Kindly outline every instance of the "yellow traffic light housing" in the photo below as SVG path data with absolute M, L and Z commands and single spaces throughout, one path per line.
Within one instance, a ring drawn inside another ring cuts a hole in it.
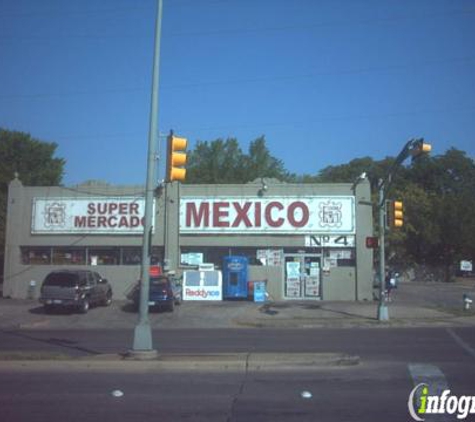
M 402 201 L 394 200 L 396 201 L 392 201 L 392 208 L 391 206 L 392 217 L 391 221 L 392 223 L 392 227 L 396 228 L 400 228 L 402 227 L 404 223 L 403 207 L 403 203 Z
M 420 139 L 415 142 L 412 149 L 411 153 L 413 157 L 417 157 L 423 154 L 427 154 L 431 152 L 432 148 L 432 144 L 425 143 L 423 139 Z
M 167 162 L 166 179 L 169 182 L 178 181 L 183 182 L 186 177 L 186 171 L 185 167 L 187 160 L 186 147 L 187 149 L 187 139 L 182 137 L 175 136 L 172 131 L 168 138 Z

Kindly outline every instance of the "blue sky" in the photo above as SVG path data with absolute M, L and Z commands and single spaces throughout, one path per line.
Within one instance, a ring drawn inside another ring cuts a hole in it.
M 346 163 L 357 157 L 370 156 L 376 159 L 397 155 L 406 141 L 415 137 L 423 137 L 432 144 L 434 154 L 442 154 L 450 147 L 459 148 L 475 158 L 475 2 L 467 0 L 164 0 L 161 60 L 159 123 L 160 132 L 168 133 L 170 129 L 188 138 L 192 147 L 197 140 L 237 137 L 245 152 L 250 141 L 264 134 L 271 153 L 283 161 L 287 169 L 298 174 L 314 174 L 326 166 Z M 27 132 L 37 138 L 58 143 L 57 156 L 67 159 L 64 184 L 71 185 L 90 179 L 101 179 L 113 184 L 143 184 L 145 180 L 156 0 L 0 0 L 0 127 Z

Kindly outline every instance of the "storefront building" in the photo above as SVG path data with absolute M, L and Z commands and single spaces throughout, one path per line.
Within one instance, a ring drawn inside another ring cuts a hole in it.
M 174 271 L 179 274 L 209 263 L 220 269 L 226 256 L 246 256 L 249 264 L 248 281 L 265 281 L 269 296 L 275 300 L 372 300 L 373 276 L 373 251 L 365 247 L 365 238 L 373 235 L 370 190 L 368 181 L 357 184 L 288 184 L 266 179 L 243 185 L 207 185 L 169 184 L 157 195 L 154 205 L 154 227 L 152 239 L 152 264 L 162 264 L 165 271 Z M 105 184 L 87 184 L 74 187 L 27 187 L 15 178 L 9 186 L 3 296 L 26 298 L 32 286 L 39 286 L 49 271 L 60 268 L 93 268 L 112 283 L 115 298 L 123 299 L 140 274 L 144 208 L 144 188 L 139 186 L 112 186 Z

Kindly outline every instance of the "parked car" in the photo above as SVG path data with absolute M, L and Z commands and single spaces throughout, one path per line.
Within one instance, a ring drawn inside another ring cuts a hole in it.
M 49 273 L 46 277 L 41 288 L 39 301 L 43 304 L 46 312 L 49 312 L 55 308 L 68 308 L 75 309 L 82 313 L 87 313 L 91 305 L 98 305 L 109 306 L 112 301 L 112 289 L 107 279 L 103 278 L 96 272 L 85 270 L 59 270 Z
M 171 312 L 174 310 L 174 306 L 181 304 L 182 296 L 182 288 L 180 283 L 173 278 L 163 275 L 155 277 L 150 277 L 149 294 L 149 307 L 163 309 L 165 309 Z M 138 281 L 132 291 L 127 297 L 132 300 L 136 309 L 139 309 L 140 297 L 140 281 Z

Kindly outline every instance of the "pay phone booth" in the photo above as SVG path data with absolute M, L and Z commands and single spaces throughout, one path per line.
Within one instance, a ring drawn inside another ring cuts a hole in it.
M 247 299 L 248 293 L 248 260 L 246 257 L 238 256 L 228 256 L 224 258 L 223 267 L 223 295 L 224 299 Z

